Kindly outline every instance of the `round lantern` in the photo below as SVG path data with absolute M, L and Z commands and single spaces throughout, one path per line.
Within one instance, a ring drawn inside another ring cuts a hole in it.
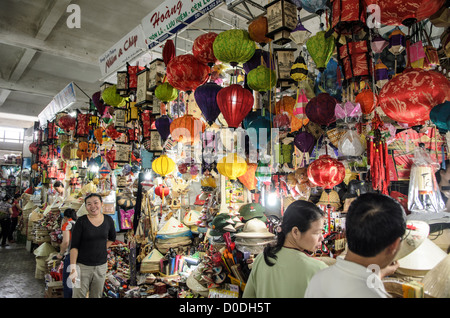
M 159 85 L 158 85 L 155 90 L 155 95 L 158 99 L 164 103 L 166 103 L 174 100 L 177 99 L 178 95 L 178 90 L 176 89 L 171 85 L 167 82 L 164 83 Z
M 29 150 L 32 154 L 36 155 L 38 152 L 39 148 L 36 142 L 34 142 L 29 145 Z
M 327 66 L 327 65 L 330 60 L 332 55 L 335 48 L 335 40 L 333 36 L 326 37 L 326 31 L 318 31 L 315 35 L 311 37 L 307 40 L 306 45 L 308 51 L 316 65 L 317 69 L 321 72 L 323 72 Z
M 286 112 L 291 116 L 293 116 L 293 112 L 296 102 L 296 101 L 293 97 L 285 95 L 285 96 L 280 97 L 282 98 L 276 102 L 274 109 L 275 114 L 279 114 L 285 112 Z
M 254 102 L 254 98 L 252 93 L 238 84 L 233 84 L 229 86 L 221 89 L 217 95 L 217 102 L 220 110 L 229 127 L 232 128 L 237 128 L 239 125 L 251 110 L 253 106 Z
M 156 173 L 163 177 L 163 178 L 174 171 L 176 165 L 174 161 L 169 157 L 167 155 L 163 154 L 164 155 L 161 155 L 152 162 L 152 170 Z
M 268 32 L 268 22 L 267 17 L 263 16 L 261 16 L 251 22 L 248 27 L 248 32 L 251 39 L 256 42 L 263 46 L 273 40 L 265 36 Z
M 255 147 L 260 148 L 260 145 L 264 147 L 261 148 L 266 148 L 271 138 L 271 120 L 266 117 L 259 117 L 248 124 L 246 128 L 248 135 L 249 133 L 250 141 Z M 265 138 L 265 142 L 263 139 L 261 138 Z
M 249 87 L 253 90 L 260 92 L 264 92 L 269 90 L 275 86 L 277 81 L 276 72 L 263 65 L 261 65 L 256 68 L 250 71 L 247 76 L 247 83 Z
M 209 125 L 212 125 L 219 115 L 220 113 L 220 109 L 217 103 L 217 95 L 222 88 L 222 87 L 217 84 L 213 82 L 210 82 L 198 87 L 194 93 L 194 98 L 202 113 Z
M 321 155 L 318 159 L 314 160 L 307 168 L 308 179 L 315 185 L 321 187 L 325 189 L 331 189 L 335 186 L 339 184 L 344 180 L 345 174 L 345 167 L 342 163 L 328 155 Z
M 367 89 L 363 89 L 360 93 L 359 92 L 355 99 L 355 102 L 360 104 L 362 113 L 366 115 L 367 115 L 373 112 L 378 102 L 378 98 L 376 94 L 374 94 L 372 90 L 369 88 L 365 88 Z
M 383 86 L 378 96 L 379 100 L 379 105 L 387 116 L 396 121 L 410 125 L 419 125 L 423 124 L 430 119 L 430 110 L 435 106 L 441 104 L 450 99 L 450 81 L 443 75 L 434 71 L 428 71 L 420 69 L 408 69 L 396 76 Z
M 326 6 L 327 2 L 326 0 L 299 0 L 301 5 L 301 8 L 311 13 L 315 13 L 319 15 L 320 15 L 329 8 Z
M 206 82 L 209 76 L 209 67 L 198 60 L 194 55 L 190 54 L 184 54 L 186 55 L 175 56 L 169 63 L 166 69 L 167 81 L 175 88 L 179 90 L 187 92 L 188 94 L 194 90 L 199 86 Z
M 244 158 L 240 157 L 235 153 L 231 153 L 222 158 L 217 164 L 217 168 L 218 172 L 226 177 L 231 180 L 235 180 L 239 177 L 245 174 L 247 170 L 247 164 Z
M 167 66 L 170 61 L 176 54 L 176 49 L 173 40 L 169 39 L 170 40 L 167 40 L 164 46 L 162 53 L 163 60 L 165 65 Z
M 194 41 L 192 48 L 193 55 L 202 63 L 206 64 L 211 67 L 212 67 L 217 60 L 214 54 L 213 48 L 213 44 L 218 34 L 214 32 L 209 32 L 204 34 L 197 37 Z
M 380 19 L 379 23 L 386 25 L 401 25 L 410 26 L 416 22 L 421 21 L 429 17 L 439 10 L 444 4 L 446 0 L 364 0 L 365 4 L 368 6 L 372 4 L 377 5 L 378 10 L 380 15 Z
M 184 115 L 173 120 L 170 126 L 170 132 L 173 140 L 179 142 L 186 144 L 193 144 L 199 141 L 201 137 L 202 132 L 204 131 L 205 127 L 204 123 L 199 119 L 191 115 Z
M 105 88 L 105 89 L 102 94 L 102 99 L 107 105 L 115 107 L 119 106 L 123 101 L 123 97 L 118 94 L 117 92 L 116 85 L 112 85 L 112 86 Z
M 258 165 L 255 163 L 247 163 L 247 171 L 243 175 L 238 177 L 239 181 L 249 190 L 252 191 L 256 189 L 257 181 L 256 176 L 255 178 L 255 173 Z
M 237 66 L 237 64 L 246 62 L 252 57 L 255 52 L 255 43 L 250 37 L 248 32 L 244 30 L 236 29 L 232 29 L 220 33 L 216 38 L 213 44 L 213 48 L 215 57 L 220 61 L 225 63 L 229 63 L 233 67 Z
M 310 153 L 311 152 L 313 148 L 315 143 L 315 139 L 313 135 L 310 133 L 306 131 L 301 131 L 295 136 L 294 140 L 294 144 L 296 148 L 302 152 L 306 152 Z
M 156 195 L 163 199 L 163 198 L 168 196 L 170 192 L 170 188 L 162 184 L 157 186 L 156 185 L 155 190 L 154 189 Z
M 327 126 L 334 122 L 335 122 L 336 118 L 335 113 L 335 107 L 337 103 L 336 99 L 331 96 L 327 93 L 322 93 L 317 96 L 311 99 L 308 103 L 305 110 L 306 115 L 309 120 L 317 124 Z
M 170 134 L 170 126 L 172 122 L 172 120 L 169 116 L 165 115 L 163 115 L 161 116 L 155 120 L 155 126 L 163 141 L 166 141 Z
M 58 121 L 58 125 L 59 127 L 67 132 L 69 132 L 75 130 L 76 126 L 76 118 L 73 117 L 69 115 L 65 115 L 61 117 L 60 117 Z

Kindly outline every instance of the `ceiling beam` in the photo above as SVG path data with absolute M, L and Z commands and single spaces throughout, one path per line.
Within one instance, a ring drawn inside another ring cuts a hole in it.
M 11 90 L 5 89 L 0 89 L 0 106 L 2 106 L 3 105 L 10 94 L 11 92 Z

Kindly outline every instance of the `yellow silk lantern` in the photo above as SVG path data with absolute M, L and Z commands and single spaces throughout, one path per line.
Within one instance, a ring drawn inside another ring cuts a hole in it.
M 162 176 L 163 178 L 167 175 L 173 172 L 176 166 L 174 161 L 169 157 L 168 156 L 163 154 L 157 158 L 152 162 L 152 168 L 154 172 Z
M 247 170 L 247 164 L 244 158 L 240 157 L 235 153 L 231 153 L 221 159 L 217 164 L 217 168 L 218 172 L 226 177 L 231 180 L 235 180 L 239 177 L 245 174 Z

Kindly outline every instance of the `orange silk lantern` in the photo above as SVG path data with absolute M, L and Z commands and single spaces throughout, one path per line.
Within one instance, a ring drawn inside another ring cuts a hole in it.
M 258 43 L 262 46 L 263 46 L 273 40 L 265 36 L 268 32 L 268 21 L 267 17 L 263 16 L 260 16 L 260 17 L 254 20 L 249 24 L 248 29 L 249 35 L 252 40 Z
M 205 129 L 205 124 L 201 120 L 197 118 L 192 115 L 184 115 L 173 120 L 170 126 L 170 132 L 173 140 L 186 144 L 193 144 L 199 141 L 201 137 L 201 135 Z
M 362 113 L 366 115 L 370 114 L 375 108 L 378 102 L 378 98 L 376 94 L 374 94 L 372 90 L 369 88 L 365 88 L 357 95 L 355 99 L 355 103 L 359 103 L 360 104 Z
M 247 163 L 247 170 L 245 174 L 243 175 L 238 177 L 239 181 L 249 190 L 252 191 L 256 189 L 257 181 L 256 176 L 255 178 L 255 173 L 258 166 L 257 163 Z
M 80 142 L 78 145 L 77 155 L 79 159 L 83 161 L 91 157 L 92 153 L 89 150 L 89 146 L 87 142 Z

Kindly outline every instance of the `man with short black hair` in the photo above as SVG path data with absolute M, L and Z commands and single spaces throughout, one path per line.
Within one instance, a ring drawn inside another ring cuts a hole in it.
M 393 261 L 400 247 L 401 241 L 406 229 L 406 215 L 402 206 L 394 199 L 386 195 L 375 193 L 367 193 L 360 196 L 350 205 L 346 219 L 346 235 L 348 246 L 348 251 L 344 258 L 337 258 L 336 264 L 316 273 L 310 281 L 305 294 L 305 298 L 386 298 L 390 297 L 384 288 L 381 277 L 394 272 L 398 266 Z

